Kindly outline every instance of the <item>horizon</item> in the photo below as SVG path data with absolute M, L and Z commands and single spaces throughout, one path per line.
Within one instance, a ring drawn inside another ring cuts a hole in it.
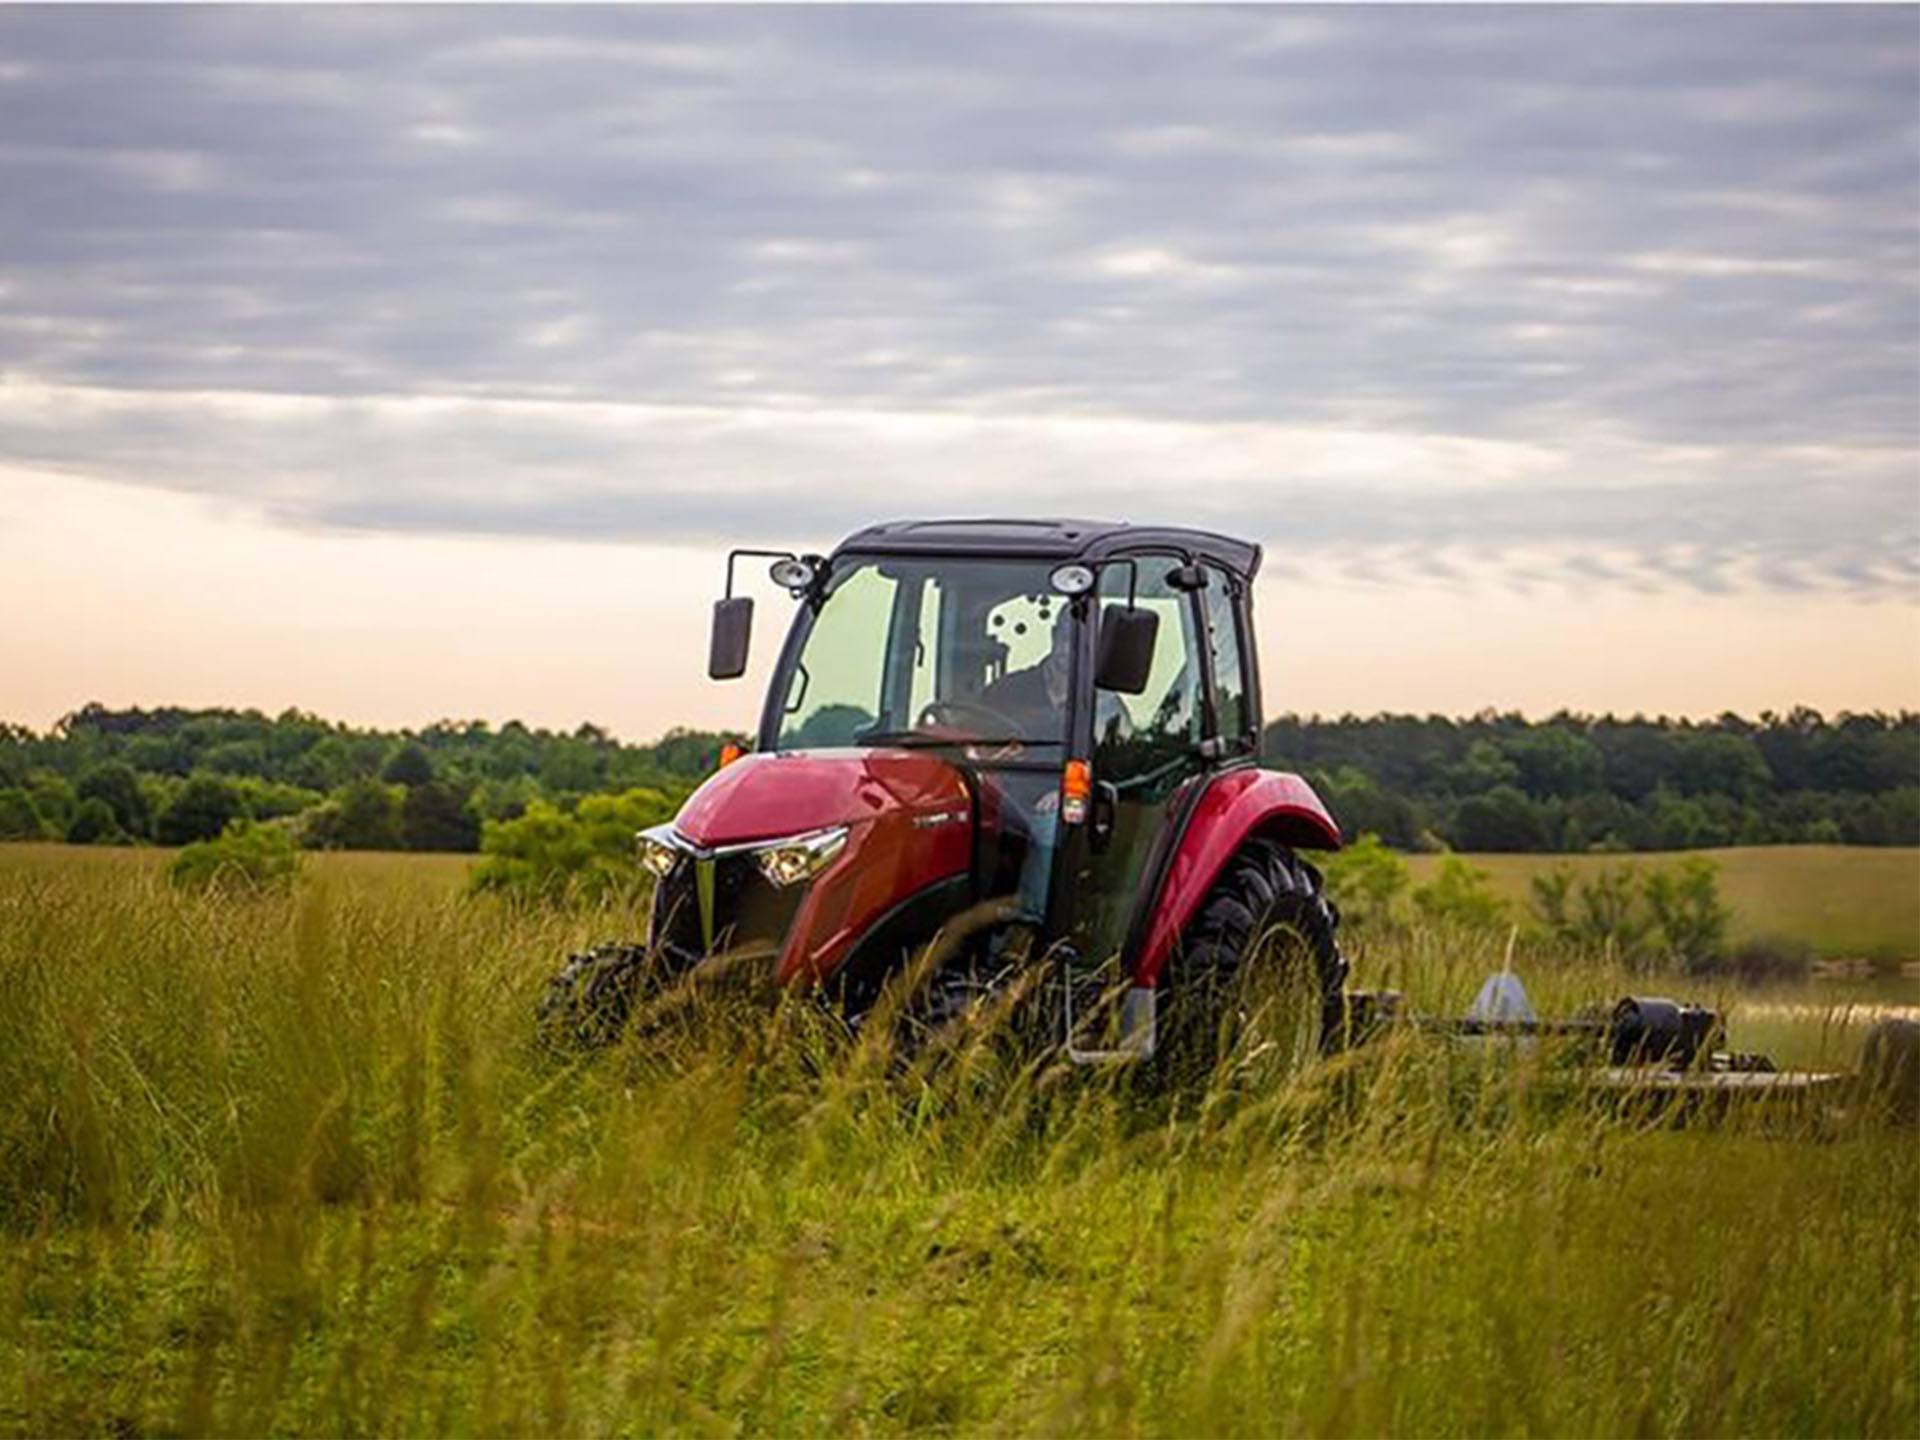
M 753 726 L 712 728 L 678 723 L 650 735 L 623 733 L 588 716 L 574 722 L 531 723 L 514 716 L 442 715 L 423 722 L 393 724 L 363 723 L 300 706 L 273 708 L 234 703 L 190 705 L 167 702 L 110 706 L 90 699 L 63 712 L 51 723 L 35 726 L 0 713 L 0 725 L 21 725 L 43 740 L 57 735 L 60 725 L 95 706 L 109 714 L 142 713 L 150 716 L 165 713 L 250 715 L 276 721 L 296 716 L 359 733 L 418 737 L 440 727 L 455 732 L 477 724 L 496 734 L 515 724 L 530 732 L 570 736 L 589 726 L 622 747 L 648 748 L 678 733 L 747 733 L 750 739 Z M 1560 723 L 1707 727 L 1728 722 L 1759 726 L 1807 712 L 1826 725 L 1838 725 L 1851 718 L 1876 719 L 1902 725 L 1920 722 L 1920 709 L 1823 711 L 1814 706 L 1799 705 L 1747 714 L 1731 710 L 1691 715 L 1559 710 L 1542 714 L 1487 708 L 1470 712 L 1375 711 L 1338 713 L 1283 711 L 1262 716 L 1262 729 L 1285 721 L 1307 725 L 1368 724 L 1399 719 L 1460 725 L 1518 720 L 1529 727 Z

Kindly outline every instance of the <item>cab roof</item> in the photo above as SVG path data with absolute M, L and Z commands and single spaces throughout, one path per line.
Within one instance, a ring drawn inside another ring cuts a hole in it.
M 1179 551 L 1216 564 L 1250 579 L 1258 570 L 1262 553 L 1259 545 L 1208 531 L 1182 527 L 1138 526 L 1123 522 L 1064 519 L 940 519 L 889 522 L 866 527 L 843 540 L 834 553 L 941 555 L 1098 561 L 1123 552 L 1142 550 Z

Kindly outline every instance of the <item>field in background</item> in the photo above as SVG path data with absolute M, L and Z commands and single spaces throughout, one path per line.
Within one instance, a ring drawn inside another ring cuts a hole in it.
M 1779 937 L 1806 941 L 1823 957 L 1920 958 L 1920 849 L 1834 846 L 1776 846 L 1695 851 L 1717 864 L 1721 897 L 1733 909 L 1732 938 Z M 1671 865 L 1678 853 L 1574 855 L 1481 854 L 1464 857 L 1487 873 L 1495 890 L 1524 912 L 1532 878 L 1563 865 L 1584 877 L 1606 867 Z M 1429 880 L 1440 865 L 1439 855 L 1407 856 L 1414 883 Z
M 1806 941 L 1823 956 L 1920 959 L 1920 849 L 1834 846 L 1782 846 L 1699 851 L 1717 864 L 1722 898 L 1734 909 L 1733 937 L 1774 936 Z M 310 853 L 306 862 L 311 876 L 319 882 L 450 891 L 462 885 L 475 856 L 341 851 Z M 1524 914 L 1530 878 L 1562 864 L 1585 876 L 1603 867 L 1671 864 L 1676 854 L 1588 855 L 1478 854 L 1463 857 L 1488 872 L 1494 887 Z M 0 876 L 11 870 L 92 871 L 122 867 L 157 869 L 174 852 L 153 848 L 78 847 L 55 844 L 0 844 Z M 1407 856 L 1415 884 L 1430 879 L 1440 860 L 1436 855 Z
M 1545 1050 L 1516 1059 L 1394 1047 L 1288 1079 L 1268 1052 L 1202 1090 L 1167 1098 L 1118 1075 L 1008 1064 L 987 1035 L 911 1072 L 839 1042 L 808 1006 L 695 1004 L 616 1052 L 560 1063 L 530 1044 L 530 1013 L 546 970 L 567 948 L 636 926 L 633 914 L 544 912 L 458 896 L 462 860 L 323 855 L 294 897 L 233 901 L 173 894 L 153 855 L 0 847 L 0 1431 L 19 1433 L 485 1432 L 1307 1434 L 1915 1433 L 1920 1430 L 1920 1173 L 1911 1136 L 1833 1129 L 1675 1133 L 1568 1098 Z M 1369 957 L 1421 1009 L 1456 1009 L 1500 957 L 1501 939 L 1418 932 Z M 1629 979 L 1534 953 L 1527 981 L 1547 1011 L 1619 991 Z M 1802 1059 L 1831 1055 L 1835 1032 L 1815 1015 L 1792 1036 Z

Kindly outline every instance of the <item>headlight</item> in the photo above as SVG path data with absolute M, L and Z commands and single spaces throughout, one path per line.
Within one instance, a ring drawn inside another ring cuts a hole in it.
M 843 849 L 847 836 L 846 827 L 838 827 L 774 844 L 756 852 L 755 858 L 764 877 L 775 887 L 785 887 L 811 877 L 825 867 Z
M 636 840 L 639 862 L 657 879 L 663 879 L 669 875 L 678 862 L 680 850 L 660 835 L 663 826 L 638 833 Z

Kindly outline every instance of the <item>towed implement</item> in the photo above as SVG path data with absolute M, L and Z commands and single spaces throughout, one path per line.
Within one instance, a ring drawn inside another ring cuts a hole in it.
M 1243 982 L 1257 979 L 1290 995 L 1293 1037 L 1303 1051 L 1335 1049 L 1400 1021 L 1394 996 L 1349 992 L 1334 907 L 1309 856 L 1341 846 L 1339 827 L 1304 779 L 1260 765 L 1261 685 L 1251 609 L 1259 546 L 1205 530 L 1060 520 L 890 522 L 856 532 L 828 555 L 735 549 L 713 614 L 709 676 L 737 680 L 748 668 L 754 601 L 734 591 L 739 561 L 759 557 L 797 605 L 768 686 L 750 753 L 730 754 L 671 821 L 639 836 L 640 858 L 656 882 L 647 937 L 574 956 L 550 985 L 541 1016 L 550 1031 L 587 1041 L 617 1033 L 646 989 L 713 972 L 816 991 L 857 1028 L 935 938 L 938 960 L 919 1004 L 939 1021 L 1017 985 L 1039 997 L 1043 1031 L 1074 1062 L 1150 1061 L 1230 1037 Z M 1561 1022 L 1562 1033 L 1589 1033 L 1622 1082 L 1672 1075 L 1676 1088 L 1783 1089 L 1757 1059 L 1718 1050 L 1717 1025 L 1661 1000 L 1606 1019 Z M 1454 1022 L 1408 1021 L 1461 1036 L 1551 1028 L 1508 1003 Z M 1913 1082 L 1914 1026 L 1876 1042 Z

